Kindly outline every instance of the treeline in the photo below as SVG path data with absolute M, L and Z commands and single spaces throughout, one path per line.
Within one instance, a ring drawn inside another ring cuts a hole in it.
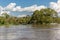
M 0 25 L 8 25 L 12 24 L 13 25 L 24 24 L 28 24 L 28 22 L 29 22 L 31 17 L 28 15 L 25 17 L 17 17 L 11 16 L 6 13 L 3 13 L 2 17 L 1 15 L 0 18 Z
M 58 14 L 55 10 L 48 8 L 44 9 L 39 10 L 41 11 L 37 10 L 32 13 L 34 14 L 30 16 L 28 15 L 25 17 L 17 17 L 11 16 L 6 13 L 1 14 L 4 16 L 0 16 L 0 25 L 13 24 L 13 25 L 22 24 L 43 24 L 56 23 L 60 23 L 60 17 L 59 19 Z
M 39 10 L 41 11 L 38 10 L 34 11 L 31 19 L 30 23 L 39 24 L 45 24 L 56 23 L 58 18 L 58 14 L 55 10 L 48 8 L 44 9 Z

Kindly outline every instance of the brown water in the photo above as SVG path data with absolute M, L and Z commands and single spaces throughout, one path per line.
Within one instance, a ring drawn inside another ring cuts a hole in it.
M 18 26 L 13 25 L 15 26 L 11 26 L 8 28 L 3 27 L 5 26 L 0 27 L 0 40 L 60 40 L 60 25 L 50 25 L 52 26 L 48 25 L 50 26 L 42 25 L 43 26 L 39 25 L 16 25 Z

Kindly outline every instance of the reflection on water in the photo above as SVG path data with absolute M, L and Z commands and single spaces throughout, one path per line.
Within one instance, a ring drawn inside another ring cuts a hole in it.
M 57 26 L 55 25 L 54 28 L 53 25 L 51 27 L 48 27 L 48 28 L 46 26 L 43 27 L 42 25 L 18 25 L 18 26 L 10 26 L 9 28 L 5 28 L 4 26 L 0 27 L 0 40 L 60 40 L 60 28 L 59 28 L 59 25 L 57 25 Z M 35 26 L 37 26 L 35 27 Z M 39 26 L 39 27 L 38 27 Z M 56 26 L 56 27 L 55 27 Z M 52 27 L 53 27 L 53 28 Z

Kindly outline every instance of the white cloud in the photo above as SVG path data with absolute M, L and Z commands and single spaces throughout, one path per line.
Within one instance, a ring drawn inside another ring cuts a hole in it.
M 1 14 L 5 13 L 10 14 L 10 11 L 1 11 Z
M 26 17 L 28 15 L 19 15 L 16 17 Z
M 36 10 L 39 10 L 47 8 L 47 7 L 43 5 L 37 6 L 39 5 L 34 5 L 26 7 L 17 6 L 16 3 L 11 3 L 9 4 L 5 7 L 0 6 L 0 14 L 4 12 L 7 12 L 9 14 L 11 11 L 16 12 L 16 11 L 19 12 L 27 11 L 28 12 L 32 12 Z M 60 13 L 60 0 L 56 1 L 58 2 L 50 2 L 49 6 L 50 4 L 50 8 L 54 9 L 55 10 L 59 13 Z M 20 17 L 25 16 L 27 15 L 19 15 Z
M 3 10 L 3 8 L 4 7 L 0 6 L 0 10 Z
M 47 8 L 48 7 L 46 7 L 43 5 L 39 6 L 38 5 L 36 10 L 39 10 Z
M 14 7 L 12 11 L 16 11 L 20 12 L 25 11 L 23 10 L 25 9 L 20 6 L 16 6 L 15 9 Z
M 23 11 L 34 11 L 36 9 L 37 5 L 33 5 L 28 7 L 23 8 Z
M 60 11 L 60 0 L 56 1 L 58 2 L 50 2 L 50 8 L 54 9 L 55 10 L 59 13 Z
M 40 10 L 46 8 L 44 5 L 39 6 L 35 5 L 34 5 L 27 7 L 23 8 L 23 11 L 31 11 Z
M 22 8 L 21 6 L 17 6 L 16 3 L 11 3 L 9 4 L 5 7 L 0 6 L 0 16 L 2 13 L 6 13 L 10 14 L 11 11 L 15 12 L 18 11 L 16 12 L 21 12 L 25 11 L 28 12 L 32 12 L 36 10 L 41 10 L 39 9 L 47 8 L 43 5 L 40 6 L 34 5 L 27 7 Z M 27 15 L 23 15 L 21 16 L 25 16 Z
M 8 4 L 6 8 L 5 6 L 5 10 L 11 10 L 9 11 L 13 10 L 14 7 L 15 9 L 16 3 L 10 3 L 9 6 Z
M 43 8 L 47 8 L 43 5 L 40 6 L 34 5 L 27 7 L 22 8 L 21 6 L 16 6 L 16 3 L 11 3 L 4 8 L 4 9 L 10 11 L 17 11 L 21 12 L 25 11 L 29 11 L 29 12 L 42 9 Z

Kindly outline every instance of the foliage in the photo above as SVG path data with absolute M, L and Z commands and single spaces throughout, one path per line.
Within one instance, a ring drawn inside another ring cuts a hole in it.
M 58 18 L 57 13 L 55 10 L 48 8 L 44 9 L 39 10 L 41 11 L 38 10 L 34 11 L 32 16 L 27 15 L 26 17 L 16 17 L 9 15 L 6 13 L 1 14 L 4 16 L 0 16 L 0 25 L 5 25 L 9 24 L 7 25 L 11 24 L 15 25 L 22 24 L 41 24 L 54 23 L 58 23 L 59 22 L 60 24 L 60 18 Z
M 38 10 L 34 11 L 34 12 L 31 19 L 30 23 L 35 23 L 35 24 L 39 23 L 42 24 L 53 23 L 55 19 L 53 18 L 57 18 L 57 12 L 55 10 L 48 8 L 44 9 L 39 10 L 41 11 Z
M 0 16 L 0 25 L 7 25 L 11 24 L 15 25 L 22 24 L 27 24 L 31 17 L 27 15 L 26 17 L 17 17 L 11 16 L 6 13 L 4 14 L 2 15 L 4 16 Z

